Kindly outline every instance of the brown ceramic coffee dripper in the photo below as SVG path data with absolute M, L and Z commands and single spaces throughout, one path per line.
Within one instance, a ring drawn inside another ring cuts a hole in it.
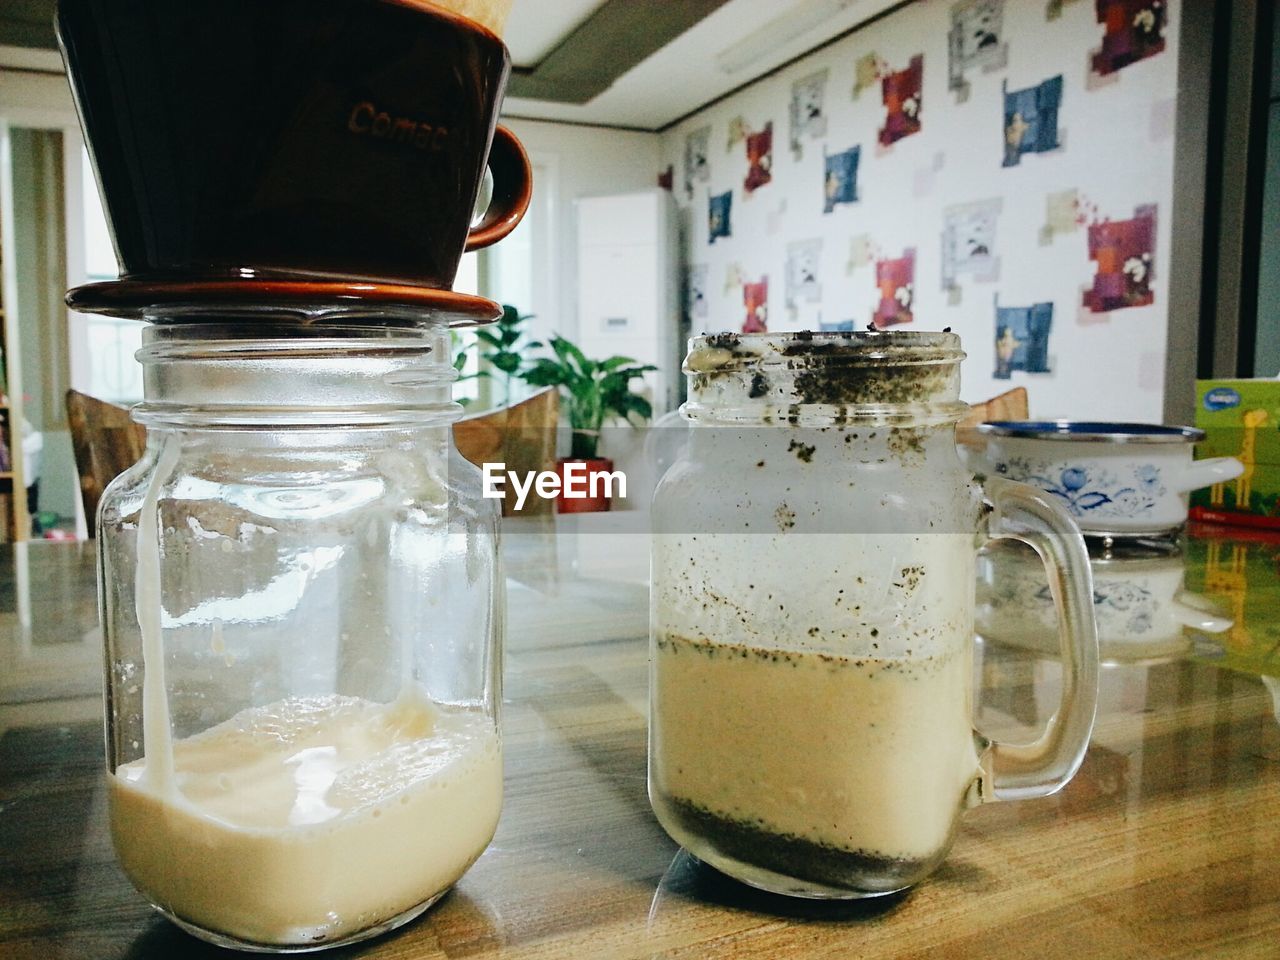
M 514 135 L 495 123 L 511 61 L 502 40 L 479 24 L 418 0 L 58 0 L 58 32 L 122 270 L 122 280 L 77 288 L 67 300 L 75 309 L 170 320 L 208 311 L 251 307 L 294 310 L 298 315 L 425 312 L 456 321 L 481 322 L 499 315 L 495 303 L 450 291 L 462 252 L 490 245 L 515 229 L 531 198 L 529 160 Z M 493 175 L 493 200 L 477 225 L 470 220 L 487 166 Z

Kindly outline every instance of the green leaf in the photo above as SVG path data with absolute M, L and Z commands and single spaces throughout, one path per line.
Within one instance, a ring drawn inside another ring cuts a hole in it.
M 556 343 L 562 346 L 567 356 L 571 357 L 581 371 L 588 376 L 595 370 L 595 363 L 587 359 L 581 350 L 573 343 L 563 338 L 556 338 Z
M 628 364 L 637 363 L 633 358 L 622 356 L 613 356 L 601 362 L 599 365 L 600 370 L 610 372 Z
M 592 381 L 576 378 L 565 382 L 572 397 L 585 407 L 593 401 L 598 394 Z
M 645 398 L 639 395 L 630 393 L 625 395 L 626 405 L 626 413 L 634 413 L 646 420 L 651 418 L 653 412 L 651 403 Z
M 562 365 L 569 366 L 571 357 L 570 350 L 571 345 L 568 341 L 561 337 L 553 335 L 550 345 Z
M 567 383 L 564 367 L 554 362 L 543 358 L 538 361 L 523 374 L 524 379 L 533 386 L 559 386 Z

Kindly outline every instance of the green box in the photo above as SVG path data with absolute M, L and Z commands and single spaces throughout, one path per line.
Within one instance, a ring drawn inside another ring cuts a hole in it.
M 1206 432 L 1206 439 L 1197 445 L 1197 457 L 1233 456 L 1244 462 L 1245 471 L 1239 479 L 1193 492 L 1191 499 L 1194 517 L 1198 519 L 1280 526 L 1280 380 L 1258 379 L 1198 380 L 1195 425 Z

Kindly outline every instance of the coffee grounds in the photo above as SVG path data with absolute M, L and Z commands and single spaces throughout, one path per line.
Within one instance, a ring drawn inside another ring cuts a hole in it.
M 909 886 L 925 876 L 934 864 L 934 858 L 914 859 L 884 857 L 861 850 L 852 851 L 788 834 L 769 831 L 755 823 L 721 816 L 700 805 L 675 797 L 665 796 L 661 804 L 677 818 L 683 831 L 703 838 L 723 854 L 739 861 L 794 878 L 834 887 L 871 893 L 887 893 Z

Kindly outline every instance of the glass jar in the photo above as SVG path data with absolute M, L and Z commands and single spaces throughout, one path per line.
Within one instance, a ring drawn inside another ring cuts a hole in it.
M 133 415 L 147 427 L 147 455 L 108 487 L 99 506 L 100 598 L 106 645 L 107 749 L 111 829 L 117 856 L 130 879 L 161 912 L 195 935 L 222 945 L 273 951 L 301 950 L 352 942 L 405 923 L 440 897 L 487 847 L 498 822 L 503 778 L 498 710 L 504 598 L 498 560 L 498 504 L 482 498 L 479 471 L 454 449 L 447 329 L 274 325 L 261 323 L 152 325 L 144 333 L 145 400 Z
M 1090 572 L 1082 538 L 1068 515 L 1041 491 L 997 478 L 980 485 L 958 460 L 954 426 L 967 407 L 958 401 L 960 342 L 953 333 L 885 333 L 720 335 L 694 338 L 686 363 L 690 400 L 682 409 L 692 424 L 685 451 L 658 483 L 653 508 L 649 778 L 650 801 L 663 828 L 692 854 L 733 877 L 773 892 L 813 898 L 855 898 L 889 893 L 917 883 L 946 857 L 962 809 L 983 800 L 1042 796 L 1061 788 L 1077 769 L 1088 743 L 1096 700 L 1098 644 L 1092 616 Z M 1060 618 L 1065 681 L 1062 708 L 1039 741 L 1027 747 L 992 743 L 972 728 L 975 549 L 993 537 L 1014 537 L 1032 544 L 1044 559 Z

